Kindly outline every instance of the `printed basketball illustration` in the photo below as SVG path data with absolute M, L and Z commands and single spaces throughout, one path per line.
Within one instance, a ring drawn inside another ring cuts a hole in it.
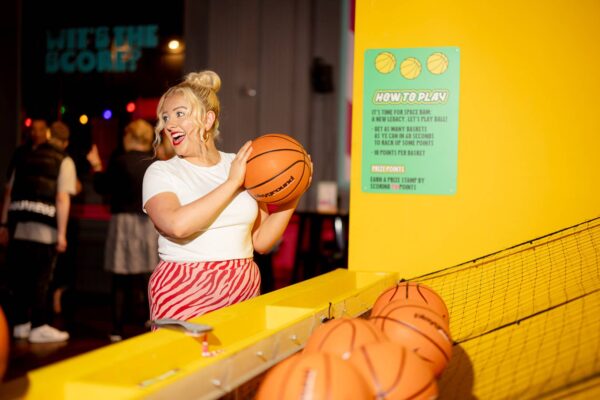
M 443 53 L 439 52 L 435 52 L 428 57 L 427 62 L 427 69 L 433 74 L 439 75 L 444 73 L 448 67 L 448 57 Z
M 400 72 L 403 77 L 411 80 L 417 78 L 420 74 L 422 69 L 421 64 L 417 59 L 413 57 L 409 57 L 402 61 L 400 68 Z
M 382 52 L 377 55 L 375 61 L 375 67 L 377 71 L 383 74 L 387 74 L 391 72 L 395 68 L 396 62 L 396 58 L 392 53 L 388 52 Z

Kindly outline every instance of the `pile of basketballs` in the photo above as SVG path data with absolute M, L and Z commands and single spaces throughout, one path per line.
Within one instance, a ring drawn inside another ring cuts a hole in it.
M 316 328 L 306 342 L 304 349 L 273 367 L 266 375 L 259 388 L 257 395 L 257 400 L 274 399 L 432 399 L 438 396 L 437 380 L 448 364 L 452 350 L 452 341 L 449 330 L 449 312 L 443 300 L 433 289 L 422 284 L 411 282 L 400 282 L 395 286 L 383 292 L 374 303 L 369 318 L 344 318 L 331 319 Z

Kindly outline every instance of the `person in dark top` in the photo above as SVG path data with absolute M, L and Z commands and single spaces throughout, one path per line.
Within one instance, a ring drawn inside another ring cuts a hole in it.
M 16 148 L 11 157 L 6 173 L 6 181 L 10 182 L 12 178 L 15 167 L 24 157 L 40 145 L 47 142 L 50 138 L 51 133 L 46 120 L 41 118 L 37 118 L 32 121 L 31 126 L 22 144 Z M 11 185 L 7 184 L 5 187 L 3 203 L 6 207 L 2 212 L 2 218 L 3 224 L 0 228 L 0 243 L 5 244 L 8 242 L 10 222 L 8 219 L 8 205 L 11 200 Z
M 97 192 L 109 197 L 111 214 L 104 256 L 104 269 L 112 274 L 111 302 L 113 327 L 109 336 L 113 342 L 123 339 L 125 321 L 136 317 L 147 318 L 147 286 L 150 275 L 158 262 L 157 233 L 151 221 L 142 211 L 142 183 L 144 174 L 147 168 L 154 160 L 152 150 L 153 128 L 146 120 L 136 119 L 126 126 L 123 139 L 123 150 L 119 150 L 112 154 L 105 171 L 102 171 L 102 164 L 95 145 L 87 156 L 94 171 L 94 187 Z M 132 304 L 133 308 L 125 307 Z M 129 296 L 134 297 L 127 301 Z
M 76 192 L 76 171 L 74 163 L 65 150 L 69 142 L 70 130 L 64 123 L 58 121 L 53 123 L 50 129 L 50 139 L 31 146 L 14 157 L 7 186 L 10 202 L 3 205 L 2 214 L 0 244 L 7 245 L 8 285 L 10 292 L 9 320 L 13 328 L 13 336 L 17 339 L 27 339 L 33 343 L 61 342 L 69 339 L 69 334 L 50 325 L 52 317 L 49 305 L 48 293 L 58 254 L 66 251 L 67 245 L 66 235 L 70 205 L 70 198 Z M 9 219 L 14 226 L 14 230 L 8 237 L 6 226 Z M 47 131 L 41 130 L 42 136 L 47 135 Z

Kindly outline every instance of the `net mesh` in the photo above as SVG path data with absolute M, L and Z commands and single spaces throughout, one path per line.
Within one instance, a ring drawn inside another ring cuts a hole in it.
M 473 261 L 426 275 L 414 280 L 432 287 L 443 297 L 450 311 L 451 330 L 455 343 L 453 356 L 440 381 L 440 398 L 522 399 L 533 398 L 600 398 L 600 233 L 600 219 L 595 219 Z

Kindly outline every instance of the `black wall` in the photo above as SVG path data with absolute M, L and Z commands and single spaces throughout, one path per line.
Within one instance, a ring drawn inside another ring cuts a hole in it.
M 3 62 L 0 62 L 0 120 L 2 125 L 0 132 L 0 180 L 3 190 L 5 181 L 5 172 L 11 155 L 19 139 L 20 134 L 19 127 L 19 115 L 20 93 L 19 87 L 20 71 L 20 17 L 21 1 L 9 1 L 2 4 L 2 12 L 0 12 L 0 41 L 3 45 L 4 51 Z

